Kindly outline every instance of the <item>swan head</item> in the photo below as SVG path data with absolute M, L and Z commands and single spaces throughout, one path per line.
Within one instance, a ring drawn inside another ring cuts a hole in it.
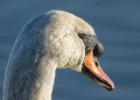
M 52 48 L 50 51 L 52 52 L 51 54 L 57 55 L 60 68 L 69 68 L 79 72 L 85 73 L 84 74 L 94 80 L 98 83 L 104 87 L 108 90 L 113 90 L 115 86 L 114 85 L 114 84 L 109 77 L 103 70 L 100 65 L 98 61 L 99 57 L 103 54 L 103 46 L 99 41 L 96 36 L 95 32 L 92 26 L 87 23 L 87 22 L 80 18 L 79 17 L 67 12 L 63 11 L 52 11 L 48 14 L 52 14 L 52 22 L 55 27 L 56 31 L 48 33 L 54 33 L 55 37 L 54 39 L 49 41 L 53 42 L 56 40 L 57 43 L 51 43 L 57 45 L 60 47 L 55 47 L 51 45 L 50 48 Z M 58 36 L 60 41 L 61 39 L 61 44 L 59 44 L 58 38 Z M 57 30 L 57 33 L 60 32 L 60 34 L 56 34 L 56 32 Z M 51 29 L 54 26 L 50 26 Z M 58 50 L 56 51 L 55 52 L 54 50 Z M 51 51 L 54 51 L 54 53 L 53 52 Z
M 96 81 L 102 86 L 106 88 L 107 90 L 111 91 L 115 88 L 114 85 L 114 84 L 107 74 L 104 72 L 100 65 L 98 60 L 103 53 L 103 46 L 97 39 L 95 35 L 91 34 L 88 34 L 80 33 L 78 34 L 79 38 L 81 38 L 85 46 L 85 55 L 84 60 L 82 64 L 82 68 L 81 72 L 92 79 Z

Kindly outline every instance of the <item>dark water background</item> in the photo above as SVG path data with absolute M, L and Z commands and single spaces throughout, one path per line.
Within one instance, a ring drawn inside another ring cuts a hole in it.
M 0 0 L 0 100 L 2 96 L 2 86 L 4 71 L 7 62 L 8 56 L 12 48 L 14 42 L 23 25 L 29 20 L 33 17 L 40 14 L 45 12 L 51 9 L 60 9 L 72 12 L 81 17 L 89 22 L 93 25 L 96 31 L 97 35 L 100 40 L 104 45 L 105 49 L 104 55 L 102 57 L 100 62 L 102 66 L 114 81 L 116 85 L 116 90 L 112 92 L 108 92 L 103 88 L 98 85 L 93 81 L 83 76 L 82 74 L 74 72 L 70 70 L 58 70 L 53 94 L 53 100 L 113 100 L 140 100 L 140 0 Z

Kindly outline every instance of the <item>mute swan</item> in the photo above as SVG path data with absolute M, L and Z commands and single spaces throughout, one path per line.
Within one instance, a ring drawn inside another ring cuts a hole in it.
M 56 10 L 52 10 L 45 14 L 40 15 L 32 20 L 24 27 L 22 31 L 17 38 L 15 44 L 9 57 L 8 64 L 5 73 L 4 85 L 3 94 L 3 100 L 51 100 L 51 96 L 55 77 L 55 72 L 57 68 L 69 68 L 74 70 L 78 72 L 82 72 L 91 78 L 95 80 L 100 84 L 109 90 L 114 90 L 114 84 L 101 68 L 98 62 L 98 59 L 103 52 L 103 47 L 99 41 L 97 40 L 96 35 L 92 27 L 86 22 L 82 19 L 68 12 Z

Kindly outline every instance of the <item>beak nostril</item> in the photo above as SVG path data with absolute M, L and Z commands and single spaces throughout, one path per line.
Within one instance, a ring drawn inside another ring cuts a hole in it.
M 94 63 L 96 67 L 99 67 L 99 63 L 97 58 L 95 56 L 94 59 Z
M 97 67 L 99 66 L 98 62 L 95 61 L 96 68 Z

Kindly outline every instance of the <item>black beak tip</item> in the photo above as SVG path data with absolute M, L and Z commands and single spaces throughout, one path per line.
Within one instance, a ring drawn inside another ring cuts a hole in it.
M 110 88 L 106 87 L 105 87 L 105 89 L 109 91 L 113 91 L 115 89 L 111 87 Z
M 112 86 L 111 85 L 107 86 L 104 86 L 105 89 L 109 91 L 113 91 L 115 88 L 114 82 Z

